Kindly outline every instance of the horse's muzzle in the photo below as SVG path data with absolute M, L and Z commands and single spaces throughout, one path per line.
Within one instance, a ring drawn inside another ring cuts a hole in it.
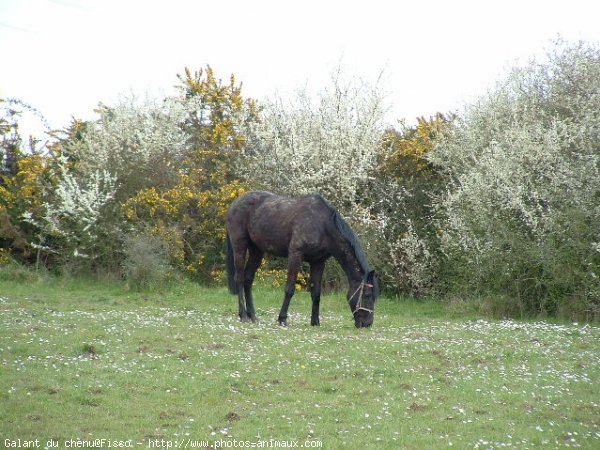
M 355 326 L 358 328 L 365 328 L 369 327 L 373 324 L 373 320 L 374 318 L 373 314 L 369 314 L 368 316 L 364 317 L 356 317 L 355 320 Z

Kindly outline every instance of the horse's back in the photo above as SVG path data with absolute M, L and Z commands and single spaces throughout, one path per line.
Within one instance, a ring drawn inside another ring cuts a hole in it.
M 247 230 L 248 222 L 252 216 L 253 212 L 269 197 L 274 197 L 274 194 L 262 191 L 251 191 L 253 192 L 248 192 L 234 200 L 227 213 L 226 218 L 227 229 L 229 234 L 234 234 L 242 230 Z
M 320 195 L 309 195 L 301 197 L 286 197 L 264 192 L 257 191 L 245 194 L 237 199 L 232 205 L 227 216 L 227 226 L 231 239 L 247 239 L 263 251 L 278 256 L 287 256 L 290 246 L 301 247 L 305 249 L 319 247 L 322 243 L 326 228 L 331 221 L 331 211 L 328 205 Z
M 235 211 L 239 209 L 255 208 L 259 206 L 266 198 L 278 197 L 274 194 L 269 192 L 263 191 L 250 191 L 235 199 L 231 206 L 229 210 L 228 215 Z
M 323 208 L 327 209 L 328 204 L 319 194 L 311 194 L 300 197 L 289 197 L 277 195 L 266 191 L 252 191 L 246 193 L 234 200 L 228 211 L 226 218 L 228 225 L 237 222 L 243 222 L 244 218 L 249 219 L 262 214 L 278 214 L 283 217 L 284 216 L 291 217 L 299 213 L 306 213 L 313 216 L 320 212 Z

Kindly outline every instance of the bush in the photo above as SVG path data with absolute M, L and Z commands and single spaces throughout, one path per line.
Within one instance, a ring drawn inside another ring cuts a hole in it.
M 300 91 L 295 99 L 287 105 L 281 100 L 263 105 L 261 120 L 250 123 L 247 133 L 248 139 L 238 169 L 249 182 L 260 188 L 283 194 L 296 196 L 318 192 L 330 201 L 353 222 L 363 219 L 361 205 L 365 200 L 365 191 L 372 179 L 383 133 L 384 97 L 379 87 L 353 81 L 345 82 L 339 72 L 333 76 L 331 86 L 313 97 L 306 90 Z
M 513 307 L 502 308 L 523 315 L 546 315 L 575 314 L 574 305 L 581 316 L 597 310 L 600 303 L 600 118 L 600 48 L 581 43 L 572 45 L 559 42 L 544 62 L 532 62 L 526 67 L 514 69 L 494 90 L 467 109 L 452 132 L 444 136 L 430 156 L 430 160 L 447 176 L 448 189 L 437 201 L 438 225 L 441 235 L 441 248 L 445 256 L 444 275 L 446 286 L 452 291 L 470 295 L 496 293 L 512 301 Z
M 48 278 L 48 274 L 45 269 L 35 270 L 32 267 L 21 264 L 13 260 L 6 263 L 0 263 L 0 281 L 19 282 L 25 284 L 30 284 L 43 281 Z
M 374 263 L 387 287 L 395 291 L 415 296 L 423 296 L 433 293 L 437 279 L 440 259 L 438 253 L 439 241 L 433 218 L 432 199 L 440 190 L 444 188 L 442 179 L 426 158 L 440 135 L 451 129 L 453 120 L 440 114 L 429 119 L 419 118 L 415 126 L 408 126 L 400 122 L 400 129 L 388 129 L 385 134 L 380 158 L 379 171 L 371 189 L 372 201 L 370 209 L 371 215 L 377 218 L 377 226 L 372 228 L 371 239 L 375 243 L 370 250 L 374 257 Z
M 138 291 L 143 290 L 150 290 L 162 287 L 173 279 L 175 272 L 169 261 L 170 256 L 170 251 L 166 242 L 158 236 L 148 233 L 136 233 L 125 237 L 124 246 L 125 259 L 123 265 L 125 278 L 130 289 Z
M 252 120 L 255 108 L 254 102 L 243 98 L 240 85 L 236 84 L 233 75 L 227 84 L 216 77 L 212 68 L 193 73 L 186 69 L 185 76 L 179 77 L 182 82 L 180 102 L 185 113 L 182 128 L 185 132 L 185 155 L 179 163 L 175 184 L 167 189 L 160 186 L 152 186 L 141 190 L 124 202 L 125 216 L 134 227 L 144 224 L 168 241 L 175 241 L 174 254 L 178 268 L 198 281 L 211 282 L 214 274 L 224 267 L 225 215 L 228 207 L 235 198 L 245 192 L 245 187 L 238 179 L 233 169 L 239 153 L 246 140 L 243 130 L 245 122 Z

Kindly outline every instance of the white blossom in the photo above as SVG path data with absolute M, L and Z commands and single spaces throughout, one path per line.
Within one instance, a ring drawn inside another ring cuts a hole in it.
M 559 290 L 576 290 L 576 286 L 566 287 L 568 282 L 593 283 L 596 296 L 600 296 L 600 287 L 593 280 L 598 269 L 594 262 L 593 248 L 600 232 L 600 72 L 600 51 L 581 44 L 568 46 L 560 43 L 545 63 L 532 62 L 528 66 L 514 69 L 493 91 L 466 109 L 455 130 L 439 142 L 429 159 L 449 176 L 450 183 L 447 192 L 438 201 L 442 250 L 457 265 L 464 265 L 465 273 L 500 280 L 506 287 L 524 283 L 533 288 L 554 285 Z
M 251 124 L 248 133 L 249 139 L 247 148 L 240 165 L 240 171 L 249 179 L 265 188 L 292 195 L 301 195 L 318 191 L 337 205 L 355 205 L 373 170 L 383 130 L 384 100 L 379 88 L 353 82 L 344 84 L 338 72 L 333 78 L 332 86 L 313 98 L 305 89 L 298 92 L 297 98 L 288 104 L 279 99 L 266 104 L 260 122 Z
M 80 138 L 66 143 L 66 150 L 70 157 L 78 161 L 78 170 L 85 173 L 92 173 L 98 170 L 107 170 L 119 179 L 119 190 L 126 190 L 121 197 L 130 196 L 150 183 L 167 185 L 176 179 L 178 164 L 187 147 L 187 135 L 181 126 L 188 114 L 195 106 L 192 101 L 178 98 L 167 98 L 160 102 L 147 99 L 141 102 L 135 98 L 123 98 L 116 106 L 107 107 L 103 106 L 98 110 L 99 116 L 98 120 L 87 123 Z
M 76 258 L 88 258 L 99 243 L 102 233 L 102 228 L 105 221 L 103 217 L 103 208 L 113 200 L 116 190 L 116 177 L 112 176 L 107 170 L 96 170 L 84 181 L 78 180 L 69 168 L 65 157 L 57 157 L 60 180 L 54 190 L 54 198 L 50 201 L 44 203 L 46 214 L 36 223 L 47 234 L 63 238 L 64 246 L 68 249 L 67 253 Z

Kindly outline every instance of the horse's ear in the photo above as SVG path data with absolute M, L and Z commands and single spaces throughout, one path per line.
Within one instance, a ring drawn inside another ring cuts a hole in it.
M 378 276 L 377 272 L 375 270 L 371 270 L 365 274 L 363 278 L 363 280 L 365 283 L 374 285 L 377 284 Z
M 366 274 L 366 282 L 369 284 L 373 285 L 375 298 L 376 297 L 378 297 L 380 293 L 379 283 L 378 279 L 379 275 L 375 270 L 372 270 Z

